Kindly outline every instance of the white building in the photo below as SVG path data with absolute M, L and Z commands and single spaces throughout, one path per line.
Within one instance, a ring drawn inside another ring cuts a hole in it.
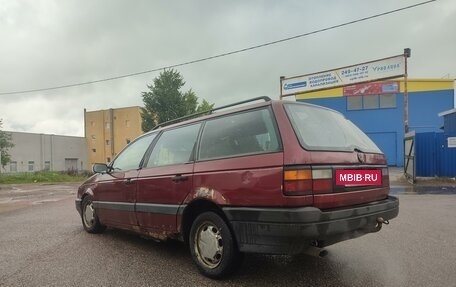
M 80 171 L 85 169 L 87 158 L 87 152 L 86 141 L 84 137 L 79 137 L 55 135 L 17 132 L 6 132 L 12 134 L 12 141 L 15 146 L 8 151 L 11 156 L 11 161 L 1 172 L 11 173 L 20 172 L 30 172 L 46 170 L 55 171 Z

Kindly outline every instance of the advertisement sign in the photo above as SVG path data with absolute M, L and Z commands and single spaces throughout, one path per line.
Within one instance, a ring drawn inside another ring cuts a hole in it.
M 399 93 L 399 82 L 395 81 L 393 82 L 372 82 L 359 84 L 343 87 L 343 96 L 368 95 L 390 94 Z
M 405 74 L 405 58 L 403 54 L 398 56 L 392 57 L 360 64 L 327 71 L 295 77 L 281 79 L 281 94 L 282 96 L 298 94 L 337 87 L 378 80 L 404 76 Z
M 456 148 L 456 137 L 449 137 L 447 138 L 448 148 Z

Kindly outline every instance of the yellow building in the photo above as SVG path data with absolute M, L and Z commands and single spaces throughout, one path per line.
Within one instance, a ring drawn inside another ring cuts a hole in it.
M 131 141 L 143 133 L 141 127 L 141 108 L 137 106 L 130 107 L 93 111 L 86 111 L 84 108 L 85 130 L 85 136 L 87 144 L 88 166 L 87 168 L 90 169 L 93 163 L 105 163 L 109 162 Z

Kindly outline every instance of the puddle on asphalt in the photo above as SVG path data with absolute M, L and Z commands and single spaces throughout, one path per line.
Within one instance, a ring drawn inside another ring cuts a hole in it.
M 9 203 L 14 200 L 12 199 L 14 198 L 8 198 L 0 200 L 0 204 Z
M 44 199 L 46 200 L 41 200 L 32 202 L 32 205 L 42 204 L 44 203 L 51 202 L 55 202 L 61 200 L 59 199 Z
M 415 186 L 412 185 L 408 186 L 393 186 L 392 185 L 390 194 L 445 194 L 456 194 L 456 186 Z

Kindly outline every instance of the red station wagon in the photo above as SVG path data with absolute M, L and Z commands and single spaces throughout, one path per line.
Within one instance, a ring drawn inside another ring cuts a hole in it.
M 110 164 L 95 164 L 93 169 L 96 174 L 83 183 L 77 193 L 76 206 L 86 231 L 92 233 L 102 232 L 107 226 L 131 231 L 160 240 L 178 239 L 188 243 L 193 260 L 201 273 L 212 278 L 219 278 L 233 272 L 239 265 L 245 252 L 276 254 L 291 254 L 306 253 L 323 255 L 325 246 L 380 230 L 382 225 L 398 215 L 399 205 L 398 199 L 389 195 L 389 176 L 385 157 L 375 144 L 358 128 L 340 113 L 320 106 L 286 101 L 273 101 L 265 96 L 215 109 L 196 118 L 177 120 L 169 124 L 164 124 L 132 141 Z M 262 99 L 262 103 L 244 104 Z

